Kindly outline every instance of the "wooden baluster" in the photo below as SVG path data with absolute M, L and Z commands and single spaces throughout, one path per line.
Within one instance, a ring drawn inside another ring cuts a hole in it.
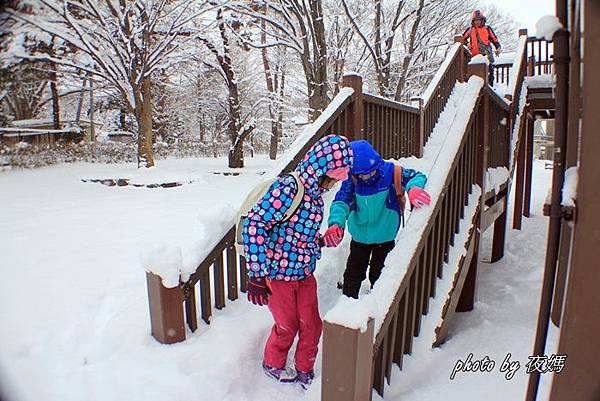
M 240 285 L 240 290 L 243 294 L 247 291 L 248 279 L 248 274 L 245 257 L 241 255 L 239 255 L 239 263 Z
M 387 339 L 388 345 L 386 348 L 386 365 L 385 376 L 389 385 L 391 376 L 391 369 L 395 350 L 396 342 L 396 335 L 398 314 L 398 308 L 394 313 L 393 318 L 388 328 Z
M 214 269 L 214 280 L 215 302 L 215 308 L 219 310 L 224 309 L 225 305 L 224 274 L 223 253 L 221 252 L 217 257 L 213 265 Z
M 191 331 L 195 332 L 198 326 L 197 319 L 196 299 L 195 290 L 195 285 L 190 285 L 189 289 L 189 293 L 185 300 L 185 310 L 186 320 Z
M 431 289 L 431 280 L 433 260 L 433 227 L 429 232 L 428 237 L 425 248 L 426 251 L 425 256 L 425 267 L 423 299 L 422 305 L 422 309 L 421 313 L 424 315 L 428 314 L 429 308 L 429 300 Z
M 412 347 L 413 335 L 415 326 L 416 314 L 416 304 L 417 296 L 416 298 L 417 276 L 415 273 L 416 266 L 411 266 L 408 271 L 412 270 L 408 287 L 409 287 L 408 305 L 407 322 L 407 330 L 405 338 L 404 354 L 412 354 Z
M 400 369 L 402 369 L 403 363 L 403 359 L 405 342 L 405 338 L 407 331 L 407 325 L 408 307 L 407 296 L 408 290 L 405 290 L 399 303 L 398 310 L 398 316 L 396 324 L 397 324 L 395 335 L 395 344 L 393 352 L 393 361 L 397 364 Z
M 430 282 L 431 282 L 430 289 L 430 296 L 435 298 L 436 292 L 436 288 L 438 273 L 438 266 L 440 262 L 441 258 L 441 214 L 439 210 L 438 210 L 433 228 L 433 256 L 432 254 L 433 261 L 431 269 Z
M 383 397 L 384 390 L 385 370 L 384 366 L 385 350 L 385 337 L 380 345 L 376 350 L 375 354 L 373 370 L 373 388 L 377 391 L 379 395 Z
M 230 243 L 227 247 L 227 275 L 228 297 L 229 300 L 234 301 L 238 298 L 238 284 L 237 265 L 236 261 L 237 257 L 234 246 Z
M 201 302 L 201 316 L 204 321 L 208 324 L 210 324 L 210 318 L 212 314 L 211 298 L 210 281 L 210 273 L 208 268 L 201 277 L 199 281 Z
M 418 336 L 420 331 L 421 320 L 423 305 L 423 298 L 425 274 L 424 261 L 425 263 L 425 249 L 423 248 L 420 253 L 419 260 L 416 266 L 416 272 L 417 278 L 416 287 L 417 293 L 416 306 L 415 319 L 414 332 L 414 336 Z

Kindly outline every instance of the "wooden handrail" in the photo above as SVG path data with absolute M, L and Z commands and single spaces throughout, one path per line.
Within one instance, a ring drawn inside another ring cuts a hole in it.
M 389 99 L 374 95 L 365 93 L 363 96 L 364 101 L 397 110 L 405 111 L 410 113 L 419 114 L 419 108 Z
M 396 309 L 401 298 L 406 291 L 409 284 L 409 280 L 418 264 L 421 253 L 426 244 L 429 239 L 429 234 L 444 203 L 446 194 L 444 194 L 436 199 L 434 204 L 430 205 L 433 209 L 430 220 L 429 219 L 413 255 L 408 263 L 409 268 L 406 272 L 404 277 L 396 293 L 390 310 Z M 374 344 L 375 348 L 380 347 L 382 341 L 387 332 L 389 326 L 393 318 L 393 314 L 388 313 L 380 327 L 376 335 Z M 454 158 L 452 164 L 444 181 L 443 188 L 448 188 L 453 178 L 453 173 L 459 162 L 461 155 L 457 153 Z M 481 100 L 481 96 L 479 96 L 475 105 L 474 110 L 469 119 L 467 126 L 467 131 L 471 128 L 475 119 Z M 462 149 L 468 138 L 465 134 L 459 146 Z

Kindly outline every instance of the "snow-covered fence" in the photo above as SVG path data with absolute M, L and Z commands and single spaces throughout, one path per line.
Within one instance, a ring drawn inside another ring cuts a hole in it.
M 390 382 L 392 363 L 402 368 L 403 356 L 413 352 L 413 338 L 421 333 L 423 327 L 427 329 L 426 335 L 434 346 L 444 341 L 453 314 L 458 311 L 467 311 L 473 309 L 480 234 L 493 224 L 494 232 L 492 255 L 494 261 L 503 255 L 508 179 L 506 175 L 487 192 L 485 187 L 493 182 L 487 174 L 494 165 L 507 166 L 510 143 L 508 139 L 508 104 L 483 83 L 487 81 L 487 64 L 469 64 L 469 74 L 474 76 L 468 82 L 470 94 L 462 100 L 461 108 L 450 124 L 448 136 L 453 138 L 444 144 L 435 164 L 436 175 L 430 175 L 434 204 L 414 221 L 409 221 L 401 234 L 410 235 L 410 241 L 403 237 L 406 256 L 400 266 L 393 266 L 395 282 L 388 280 L 374 288 L 368 296 L 357 301 L 343 299 L 325 317 L 323 347 L 322 400 L 362 401 L 371 399 L 371 387 L 383 396 L 385 382 Z M 425 325 L 421 318 L 430 312 L 430 298 L 436 298 L 435 313 Z
M 71 142 L 83 139 L 83 130 L 77 127 L 59 130 L 51 129 L 16 128 L 0 128 L 0 144 L 6 146 L 13 146 L 21 142 L 23 142 L 34 145 L 46 145 L 53 144 L 58 141 Z

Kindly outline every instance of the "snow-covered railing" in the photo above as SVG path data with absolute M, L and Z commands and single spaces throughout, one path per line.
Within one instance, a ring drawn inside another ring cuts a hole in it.
M 214 308 L 221 309 L 226 306 L 225 294 L 230 301 L 236 300 L 240 292 L 245 292 L 247 288 L 247 274 L 246 263 L 243 255 L 238 255 L 234 246 L 236 227 L 232 225 L 211 249 L 196 257 L 200 261 L 196 270 L 189 272 L 179 271 L 179 276 L 175 265 L 175 277 L 165 277 L 160 266 L 144 266 L 147 270 L 147 283 L 151 321 L 151 333 L 156 340 L 166 344 L 184 341 L 186 337 L 185 322 L 192 332 L 198 328 L 196 290 L 198 284 L 200 299 L 200 317 L 209 325 Z M 331 133 L 345 134 L 350 137 L 358 136 L 362 127 L 362 119 L 356 120 L 355 115 L 362 116 L 361 101 L 362 79 L 355 75 L 344 76 L 341 90 L 316 121 L 306 128 L 304 132 L 292 145 L 289 151 L 280 158 L 279 166 L 266 174 L 265 179 L 293 170 L 311 146 L 322 137 Z M 166 257 L 165 265 L 171 270 L 173 258 Z M 154 261 L 161 262 L 160 254 Z
M 454 43 L 450 48 L 444 61 L 421 97 L 412 98 L 414 101 L 418 101 L 421 109 L 421 128 L 423 139 L 425 145 L 440 115 L 443 110 L 456 82 L 464 82 L 466 70 L 466 51 L 462 43 L 462 36 L 457 36 Z
M 507 98 L 514 99 L 519 92 L 526 72 L 527 60 L 527 44 L 528 38 L 526 29 L 519 30 L 519 36 L 517 48 L 513 63 L 513 67 L 511 68 L 506 95 Z
M 457 311 L 467 311 L 473 309 L 479 238 L 484 229 L 494 224 L 492 259 L 498 259 L 502 256 L 506 223 L 506 190 L 501 190 L 502 184 L 494 180 L 506 170 L 489 168 L 492 164 L 506 166 L 510 144 L 508 140 L 508 103 L 496 95 L 487 85 L 487 64 L 469 64 L 470 78 L 461 98 L 454 98 L 448 102 L 450 109 L 455 108 L 454 114 L 442 117 L 432 137 L 432 146 L 438 146 L 428 181 L 428 188 L 434 200 L 431 206 L 411 215 L 397 240 L 402 246 L 400 263 L 397 258 L 394 266 L 387 266 L 379 280 L 370 293 L 357 300 L 342 298 L 325 316 L 323 347 L 322 400 L 335 401 L 371 400 L 371 387 L 383 396 L 385 383 L 390 381 L 392 363 L 402 368 L 403 355 L 413 353 L 413 338 L 423 331 L 432 344 L 439 344 L 444 341 L 453 314 Z M 439 145 L 439 131 L 444 131 L 448 137 Z M 486 195 L 486 182 L 495 186 Z M 427 314 L 435 314 L 423 322 L 421 318 Z M 430 298 L 437 299 L 430 306 Z

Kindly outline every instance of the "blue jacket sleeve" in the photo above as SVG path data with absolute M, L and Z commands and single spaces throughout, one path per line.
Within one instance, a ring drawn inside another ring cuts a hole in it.
M 402 168 L 402 185 L 407 193 L 411 187 L 417 187 L 424 188 L 426 184 L 427 179 L 426 175 L 419 171 L 414 169 Z
M 336 224 L 343 228 L 345 228 L 347 218 L 350 213 L 351 207 L 355 200 L 355 189 L 353 180 L 350 177 L 342 183 L 341 187 L 336 194 L 331 206 L 328 221 L 328 226 Z
M 267 247 L 273 226 L 282 221 L 284 213 L 289 209 L 298 190 L 294 177 L 288 175 L 281 177 L 271 185 L 269 189 L 263 197 L 259 199 L 248 214 L 243 226 L 243 238 L 249 277 L 263 277 L 269 275 L 269 267 L 265 264 Z

